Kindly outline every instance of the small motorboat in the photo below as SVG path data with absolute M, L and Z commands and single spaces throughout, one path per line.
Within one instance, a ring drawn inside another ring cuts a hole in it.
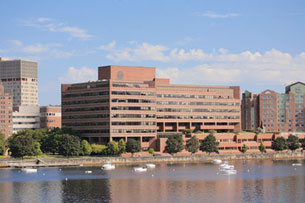
M 213 162 L 215 164 L 221 164 L 222 162 L 222 160 L 218 159 L 214 159 Z
M 36 173 L 37 171 L 37 169 L 35 168 L 23 168 L 20 170 L 26 173 Z
M 147 170 L 147 168 L 143 167 L 134 167 L 134 171 L 137 172 L 146 172 Z
M 238 172 L 236 170 L 232 169 L 225 169 L 220 171 L 226 174 L 235 174 Z
M 91 174 L 93 172 L 91 171 L 85 171 L 86 174 Z
M 223 170 L 234 169 L 234 165 L 223 165 L 225 166 L 220 166 L 220 170 Z
M 110 163 L 104 163 L 106 164 L 102 165 L 102 169 L 105 170 L 111 170 L 115 169 L 115 165 L 113 165 Z
M 292 166 L 302 166 L 302 164 L 300 163 L 293 163 Z
M 147 163 L 146 166 L 148 168 L 155 168 L 156 165 L 152 163 Z

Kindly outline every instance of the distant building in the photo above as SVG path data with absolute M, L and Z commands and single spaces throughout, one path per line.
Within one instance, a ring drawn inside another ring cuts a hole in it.
M 93 143 L 106 143 L 112 140 L 116 141 L 122 138 L 127 141 L 130 138 L 136 139 L 140 141 L 143 148 L 154 147 L 157 138 L 166 136 L 171 134 L 183 132 L 186 129 L 192 129 L 198 131 L 207 132 L 212 129 L 222 132 L 231 132 L 241 130 L 240 93 L 240 87 L 221 86 L 177 85 L 170 84 L 169 79 L 162 79 L 156 78 L 155 68 L 116 66 L 104 66 L 99 68 L 97 81 L 62 85 L 62 126 L 80 131 L 83 137 Z
M 13 125 L 12 120 L 12 109 L 13 105 L 12 96 L 11 94 L 5 91 L 0 81 L 0 132 L 4 134 L 6 139 L 8 137 L 12 134 L 12 131 Z
M 258 126 L 264 127 L 266 130 L 266 132 L 272 132 L 276 131 L 281 132 L 290 132 L 301 133 L 305 132 L 305 102 L 304 98 L 305 94 L 305 84 L 301 82 L 296 82 L 286 87 L 285 93 L 278 93 L 271 90 L 266 90 L 259 94 L 257 96 L 259 107 L 255 109 L 254 117 L 258 117 L 260 119 L 254 121 L 254 129 Z M 251 114 L 245 114 L 245 117 L 242 117 L 243 129 L 249 129 L 247 125 L 249 120 L 251 120 Z M 249 112 L 249 106 L 243 104 L 242 108 L 242 112 Z M 246 103 L 249 97 L 243 97 L 242 104 Z
M 61 128 L 61 121 L 62 123 L 61 116 L 61 106 L 41 106 L 40 109 L 40 124 L 41 128 Z
M 259 116 L 257 112 L 259 111 L 259 101 L 257 95 L 252 93 L 248 91 L 244 91 L 246 92 L 242 94 L 241 111 L 242 129 L 247 130 L 253 129 L 257 129 L 259 126 Z
M 37 74 L 38 68 L 37 62 L 25 60 L 17 59 L 12 60 L 4 58 L 0 58 L 0 80 L 3 85 L 5 90 L 12 92 L 13 96 L 13 107 L 20 106 L 38 106 L 38 78 Z
M 15 133 L 19 131 L 19 130 L 32 129 L 39 129 L 40 127 L 40 108 L 37 106 L 19 106 L 13 108 L 13 133 Z

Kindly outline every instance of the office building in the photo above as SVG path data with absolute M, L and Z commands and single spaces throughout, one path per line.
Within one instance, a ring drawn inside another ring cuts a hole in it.
M 19 131 L 20 130 L 31 129 L 35 130 L 40 128 L 40 110 L 39 106 L 19 106 L 13 108 L 13 133 L 15 133 Z
M 61 128 L 61 106 L 53 106 L 49 105 L 51 106 L 41 106 L 40 109 L 40 127 L 43 128 L 47 128 L 51 129 L 56 128 Z
M 0 81 L 0 131 L 3 135 L 4 133 L 5 138 L 8 138 L 12 133 L 13 124 L 12 121 L 12 108 L 13 106 L 12 95 L 4 90 L 4 88 Z
M 4 58 L 0 58 L 0 80 L 3 85 L 5 90 L 11 92 L 13 95 L 13 107 L 22 106 L 38 106 L 38 79 L 37 75 L 38 67 L 37 62 L 25 60 L 17 59 L 12 60 Z
M 222 132 L 232 132 L 241 130 L 240 93 L 240 89 L 237 85 L 233 87 L 227 86 L 176 85 L 170 84 L 169 79 L 164 79 L 156 78 L 155 68 L 143 67 L 109 66 L 104 66 L 98 68 L 98 80 L 74 84 L 62 84 L 62 126 L 75 130 L 79 130 L 84 138 L 88 139 L 92 143 L 106 143 L 112 140 L 116 141 L 122 138 L 127 141 L 130 138 L 136 139 L 140 141 L 143 148 L 156 147 L 156 139 L 171 134 L 182 132 L 187 129 L 192 129 L 196 131 L 206 132 L 212 129 Z

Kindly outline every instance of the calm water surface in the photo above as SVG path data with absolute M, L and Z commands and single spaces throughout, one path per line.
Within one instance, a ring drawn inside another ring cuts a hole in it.
M 217 165 L 204 163 L 189 164 L 157 164 L 156 168 L 142 173 L 132 171 L 134 166 L 117 165 L 115 170 L 111 171 L 104 171 L 97 167 L 42 168 L 39 168 L 37 173 L 26 174 L 17 169 L 0 169 L 0 203 L 21 202 L 132 202 L 249 202 L 305 202 L 305 161 L 285 161 L 257 160 L 255 161 L 233 161 L 228 163 L 234 164 L 237 171 L 237 175 L 226 175 L 220 174 Z M 297 162 L 302 163 L 302 166 L 291 166 Z M 93 174 L 86 174 L 85 170 L 91 170 Z

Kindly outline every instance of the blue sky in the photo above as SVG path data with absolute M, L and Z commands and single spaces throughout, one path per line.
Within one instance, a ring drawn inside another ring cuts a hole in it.
M 99 0 L 81 1 L 72 0 L 58 1 L 32 1 L 0 0 L 1 16 L 0 27 L 0 56 L 11 58 L 19 58 L 39 61 L 39 104 L 43 105 L 54 104 L 60 104 L 60 84 L 78 82 L 97 79 L 97 67 L 110 64 L 117 65 L 143 66 L 156 67 L 158 77 L 169 77 L 172 83 L 214 85 L 239 85 L 243 91 L 248 90 L 258 93 L 266 89 L 271 89 L 283 93 L 285 85 L 298 81 L 305 82 L 305 1 L 264 0 L 216 1 L 192 0 L 145 1 L 129 0 L 103 1 Z

